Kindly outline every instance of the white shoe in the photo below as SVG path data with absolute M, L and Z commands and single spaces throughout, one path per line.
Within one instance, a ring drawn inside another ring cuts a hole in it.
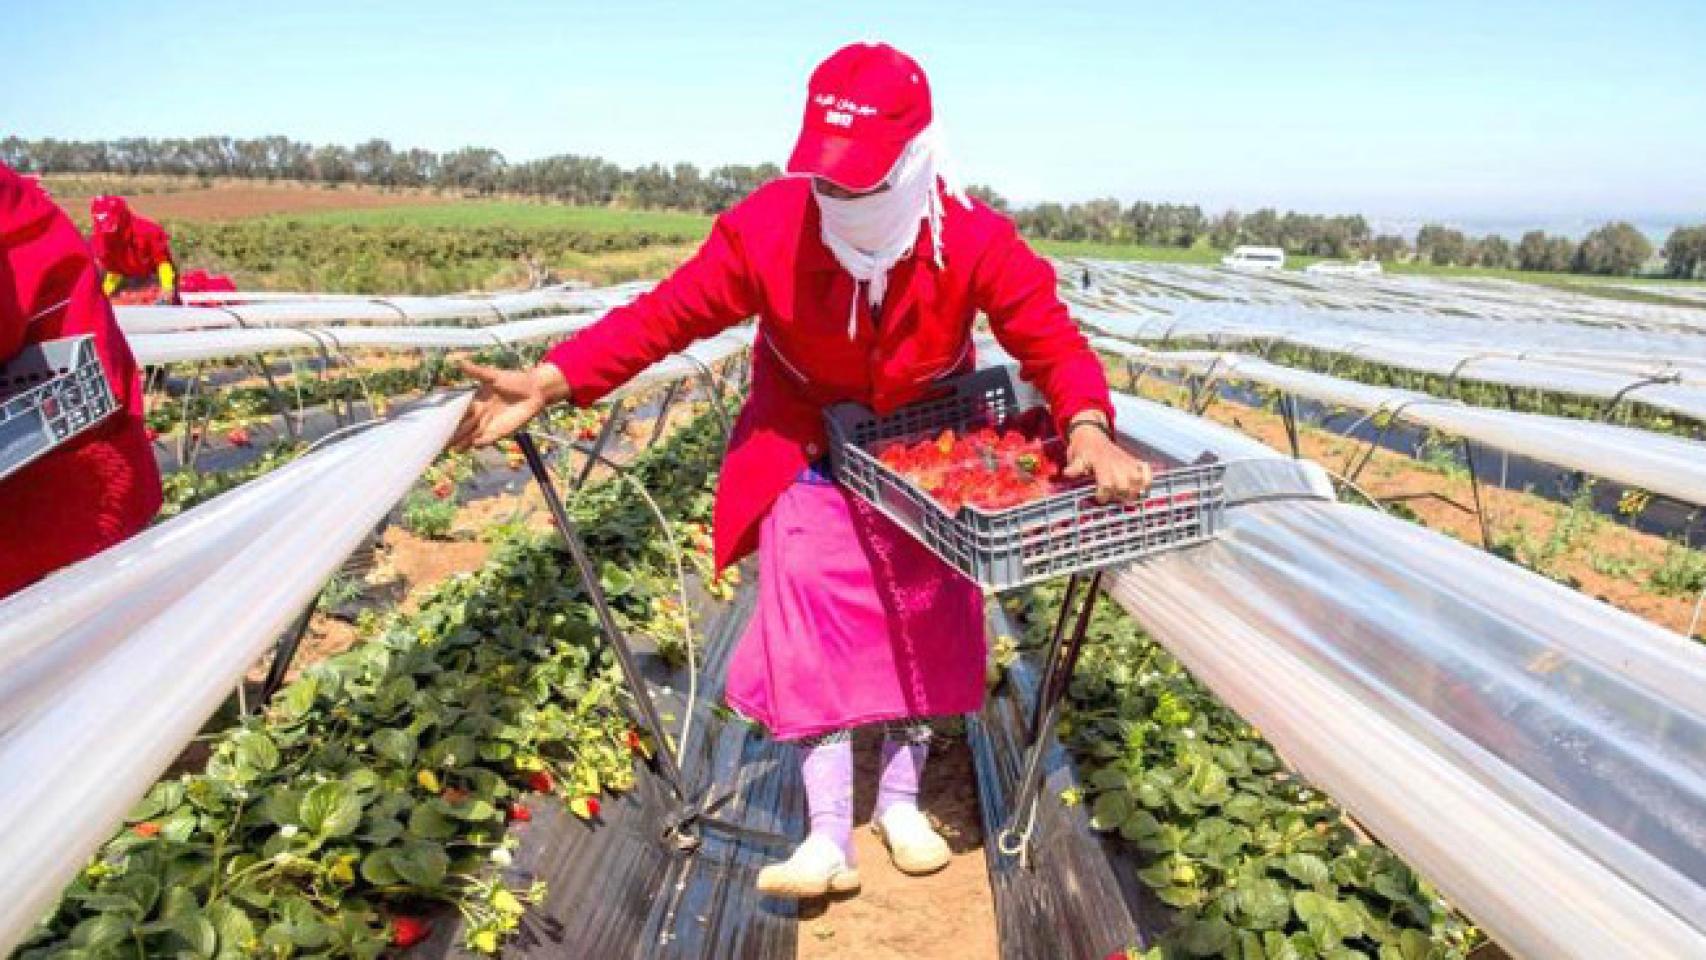
M 757 879 L 757 888 L 764 894 L 793 899 L 820 897 L 828 893 L 848 893 L 860 890 L 861 880 L 857 869 L 848 864 L 843 853 L 833 841 L 818 835 L 809 835 L 788 860 L 762 868 Z
M 947 865 L 951 857 L 951 851 L 946 841 L 933 827 L 927 818 L 915 805 L 897 805 L 889 809 L 872 826 L 886 843 L 896 867 L 906 874 L 917 876 L 936 872 Z

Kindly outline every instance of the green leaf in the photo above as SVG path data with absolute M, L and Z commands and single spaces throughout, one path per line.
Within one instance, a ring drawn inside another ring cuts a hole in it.
M 218 946 L 217 932 L 210 920 L 198 910 L 174 917 L 172 921 L 173 930 L 187 943 L 196 956 L 209 957 L 214 955 Z
M 403 880 L 395 868 L 395 850 L 390 848 L 383 848 L 370 851 L 360 864 L 360 872 L 363 878 L 375 886 L 384 887 L 398 884 Z
M 319 686 L 318 680 L 313 676 L 305 676 L 286 688 L 276 700 L 274 709 L 281 719 L 290 720 L 304 716 L 312 709 Z
M 185 798 L 186 788 L 183 782 L 175 780 L 156 784 L 145 796 L 127 815 L 126 820 L 131 823 L 152 819 L 181 805 Z
M 108 888 L 110 892 L 123 895 L 134 901 L 140 911 L 139 915 L 144 916 L 154 909 L 161 892 L 161 881 L 158 877 L 142 872 L 138 863 L 133 870 Z
M 1387 943 L 1380 948 L 1380 960 L 1428 960 L 1434 953 L 1432 942 L 1427 934 L 1415 929 L 1406 929 L 1401 932 L 1396 944 Z
M 1201 903 L 1203 899 L 1203 892 L 1195 886 L 1181 885 L 1168 885 L 1155 888 L 1156 897 L 1164 903 L 1175 908 L 1182 909 L 1193 907 Z
M 209 907 L 207 913 L 218 935 L 218 955 L 224 960 L 234 960 L 252 955 L 255 951 L 251 945 L 255 939 L 254 923 L 245 912 L 226 903 L 216 903 Z
M 270 771 L 276 769 L 281 760 L 280 752 L 272 739 L 264 733 L 257 731 L 247 731 L 239 737 L 236 752 L 238 761 L 253 770 L 260 771 Z
M 306 949 L 314 949 L 325 945 L 330 939 L 332 930 L 322 915 L 304 898 L 296 896 L 283 901 L 280 913 L 291 941 L 295 946 Z
M 347 784 L 336 780 L 314 786 L 302 800 L 299 815 L 302 826 L 323 838 L 344 836 L 353 832 L 360 823 L 362 808 L 361 802 Z
M 1123 837 L 1140 845 L 1146 844 L 1159 836 L 1162 824 L 1147 810 L 1137 809 L 1132 811 L 1120 825 L 1120 832 Z
M 1241 793 L 1228 800 L 1222 807 L 1222 814 L 1231 819 L 1248 824 L 1257 822 L 1261 818 L 1263 803 L 1259 797 L 1246 793 Z
M 300 794 L 286 787 L 278 786 L 267 789 L 263 794 L 258 805 L 259 813 L 272 823 L 281 826 L 297 823 L 301 800 Z
M 1129 785 L 1129 777 L 1119 768 L 1111 766 L 1105 766 L 1097 769 L 1089 776 L 1090 785 L 1100 790 L 1124 790 Z
M 1265 931 L 1262 935 L 1263 948 L 1266 960 L 1302 960 L 1302 956 L 1293 943 L 1283 933 L 1276 931 Z
M 421 753 L 422 765 L 438 768 L 453 767 L 476 763 L 478 758 L 478 746 L 474 738 L 466 735 L 455 735 L 439 741 Z
M 495 806 L 485 800 L 477 799 L 470 799 L 458 804 L 448 805 L 448 811 L 450 815 L 460 820 L 471 822 L 480 822 L 492 820 L 498 818 L 498 812 Z
M 607 564 L 602 569 L 600 575 L 601 585 L 604 591 L 612 597 L 620 597 L 630 592 L 634 588 L 635 580 L 633 574 L 623 568 Z
M 194 915 L 200 912 L 200 903 L 193 892 L 182 886 L 173 886 L 166 893 L 160 914 L 163 919 L 175 920 L 180 917 Z
M 413 835 L 424 839 L 437 840 L 447 839 L 457 832 L 457 825 L 445 812 L 443 802 L 435 799 L 415 806 L 409 817 L 408 832 Z
M 1244 883 L 1237 889 L 1235 898 L 1240 912 L 1251 929 L 1260 930 L 1278 929 L 1284 926 L 1290 918 L 1292 905 L 1284 887 L 1277 880 L 1265 878 Z
M 134 925 L 131 919 L 117 914 L 101 913 L 85 919 L 73 929 L 70 938 L 72 944 L 94 954 L 109 950 L 129 937 Z
M 1188 921 L 1178 929 L 1179 945 L 1192 956 L 1201 957 L 1217 956 L 1233 944 L 1234 931 L 1226 921 L 1218 919 Z
M 1287 875 L 1305 885 L 1313 887 L 1322 885 L 1329 880 L 1330 872 L 1326 863 L 1317 855 L 1305 853 L 1294 853 L 1285 857 L 1281 863 L 1282 868 Z
M 408 766 L 413 762 L 417 749 L 417 739 L 405 730 L 393 728 L 384 728 L 375 732 L 370 738 L 370 742 L 376 755 L 399 766 Z
M 449 867 L 449 857 L 441 845 L 428 841 L 414 841 L 396 849 L 391 865 L 402 879 L 411 885 L 428 889 L 437 888 L 442 882 Z
M 1108 831 L 1118 829 L 1131 812 L 1130 794 L 1125 789 L 1108 791 L 1099 795 L 1093 803 L 1091 826 L 1097 830 Z

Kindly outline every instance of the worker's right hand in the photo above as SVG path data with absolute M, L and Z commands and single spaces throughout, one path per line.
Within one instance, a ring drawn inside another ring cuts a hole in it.
M 519 430 L 548 405 L 569 397 L 569 388 L 559 369 L 551 363 L 542 363 L 530 370 L 516 371 L 483 366 L 466 360 L 458 360 L 460 369 L 477 382 L 477 391 L 449 442 L 449 448 L 458 451 L 489 445 Z

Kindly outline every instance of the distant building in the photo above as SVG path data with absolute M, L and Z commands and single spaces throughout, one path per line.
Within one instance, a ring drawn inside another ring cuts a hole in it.
M 1274 270 L 1283 269 L 1285 262 L 1285 253 L 1281 248 L 1275 247 L 1241 245 L 1236 247 L 1221 260 L 1222 265 L 1229 268 L 1249 270 Z
M 1305 268 L 1304 273 L 1314 275 L 1345 276 L 1377 276 L 1383 274 L 1383 267 L 1378 260 L 1366 259 L 1351 263 L 1328 260 L 1318 262 Z

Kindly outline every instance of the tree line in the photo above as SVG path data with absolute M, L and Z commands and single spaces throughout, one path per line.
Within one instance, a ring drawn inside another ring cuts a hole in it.
M 441 153 L 417 148 L 400 149 L 379 138 L 352 146 L 311 144 L 276 135 L 271 137 L 127 138 L 103 141 L 0 139 L 0 162 L 29 173 L 96 173 L 280 179 L 392 187 L 449 189 L 478 195 L 523 194 L 583 205 L 610 205 L 717 213 L 781 172 L 774 164 L 726 165 L 703 171 L 691 163 L 624 168 L 601 158 L 565 154 L 512 164 L 495 150 L 471 146 Z M 1140 202 L 1125 205 L 1112 198 L 1065 204 L 1046 202 L 1015 209 L 990 187 L 974 187 L 971 192 L 1012 215 L 1025 235 L 1040 239 L 1190 248 L 1203 243 L 1222 250 L 1243 244 L 1277 246 L 1294 255 L 1341 258 L 1355 257 L 1522 270 L 1628 275 L 1641 271 L 1656 253 L 1652 242 L 1631 224 L 1614 221 L 1577 240 L 1532 230 L 1513 243 L 1497 233 L 1474 237 L 1442 224 L 1425 224 L 1412 239 L 1392 233 L 1376 234 L 1361 215 L 1319 215 L 1269 209 L 1207 213 L 1198 205 Z M 1668 276 L 1686 278 L 1706 273 L 1706 225 L 1675 229 L 1658 252 Z
M 438 188 L 485 196 L 504 193 L 543 197 L 580 205 L 614 205 L 710 213 L 719 212 L 782 172 L 773 164 L 720 166 L 704 172 L 689 162 L 667 167 L 655 163 L 628 170 L 601 158 L 565 154 L 511 164 L 496 150 L 472 146 L 442 153 L 416 148 L 400 149 L 379 138 L 352 146 L 311 144 L 276 136 L 250 139 L 226 137 L 170 138 L 126 138 L 107 141 L 29 140 L 11 136 L 0 141 L 0 162 L 26 173 L 93 173 L 243 178 L 306 181 L 398 188 Z

